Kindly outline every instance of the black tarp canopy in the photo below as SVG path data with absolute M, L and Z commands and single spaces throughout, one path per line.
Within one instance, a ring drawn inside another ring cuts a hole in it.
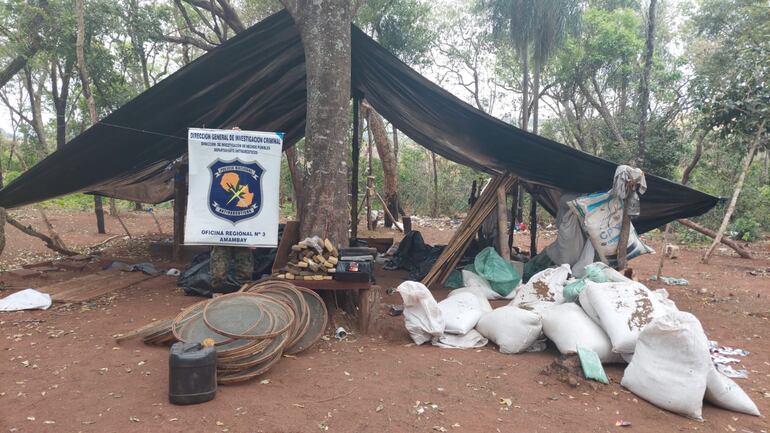
M 107 196 L 153 203 L 169 200 L 173 194 L 173 161 L 187 152 L 186 134 L 189 127 L 221 128 L 236 125 L 245 130 L 281 131 L 285 133 L 285 147 L 293 146 L 305 134 L 306 84 L 304 54 L 299 34 L 287 12 L 281 11 L 239 34 L 171 75 L 112 113 L 40 162 L 0 191 L 0 207 L 12 208 L 75 192 L 94 192 Z M 616 164 L 512 126 L 474 108 L 428 80 L 402 62 L 357 28 L 352 25 L 352 91 L 361 96 L 397 128 L 419 144 L 450 160 L 492 174 L 510 172 L 519 176 L 552 214 L 560 191 L 586 193 L 608 190 L 611 186 Z M 718 198 L 656 176 L 647 175 L 648 191 L 641 199 L 641 214 L 634 224 L 639 232 L 644 232 L 676 219 L 700 215 L 716 205 Z

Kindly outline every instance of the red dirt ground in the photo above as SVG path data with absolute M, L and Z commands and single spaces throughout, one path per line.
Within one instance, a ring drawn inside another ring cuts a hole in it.
M 383 306 L 376 327 L 370 336 L 354 335 L 341 343 L 329 338 L 296 358 L 285 358 L 263 377 L 244 384 L 220 387 L 216 399 L 200 406 L 174 406 L 167 403 L 167 348 L 147 346 L 136 340 L 116 344 L 111 336 L 171 315 L 199 299 L 184 296 L 171 277 L 162 276 L 89 303 L 38 311 L 0 314 L 0 431 L 21 432 L 416 432 L 541 432 L 670 432 L 674 431 L 757 432 L 769 430 L 767 419 L 737 414 L 704 404 L 704 422 L 692 421 L 651 406 L 619 386 L 623 366 L 608 367 L 610 386 L 581 383 L 575 388 L 540 373 L 558 354 L 553 348 L 538 354 L 502 355 L 491 345 L 479 350 L 454 350 L 412 345 L 401 317 L 390 317 Z M 689 287 L 666 287 L 680 308 L 699 316 L 710 338 L 723 344 L 752 351 L 743 364 L 751 376 L 738 382 L 764 413 L 770 413 L 770 276 L 751 276 L 746 271 L 770 267 L 767 244 L 753 246 L 758 258 L 745 261 L 720 250 L 708 266 L 698 262 L 702 250 L 682 248 L 679 259 L 667 262 L 664 274 L 690 279 Z M 68 245 L 93 245 L 108 237 L 91 234 L 93 217 L 89 214 L 54 215 L 53 222 Z M 26 252 L 48 253 L 39 241 L 10 228 L 3 264 L 10 267 Z M 47 278 L 22 279 L 1 273 L 2 297 L 22 287 L 34 287 L 77 276 L 82 272 L 51 272 Z M 646 256 L 632 261 L 637 276 L 652 289 L 666 286 L 646 280 L 657 268 L 657 256 Z M 131 214 L 124 216 L 133 234 L 151 234 L 158 230 L 149 215 Z M 428 242 L 446 242 L 452 231 L 417 226 Z M 401 272 L 379 272 L 378 281 L 384 287 L 395 287 L 403 276 Z M 119 243 L 84 272 L 92 271 L 123 250 Z M 120 234 L 120 227 L 108 217 L 108 232 Z M 401 303 L 398 295 L 383 297 L 383 303 Z M 168 215 L 162 219 L 165 233 L 172 231 Z M 630 428 L 615 427 L 616 420 L 630 421 Z M 173 266 L 168 261 L 153 259 L 161 267 Z M 501 405 L 500 398 L 510 398 L 513 406 Z M 29 221 L 37 221 L 35 213 L 28 209 Z M 428 405 L 420 416 L 414 407 Z M 446 291 L 436 292 L 437 299 L 445 297 Z

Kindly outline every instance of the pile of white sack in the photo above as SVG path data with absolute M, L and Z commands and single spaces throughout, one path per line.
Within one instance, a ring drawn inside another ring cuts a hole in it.
M 403 299 L 406 329 L 416 344 L 431 343 L 438 346 L 452 348 L 473 348 L 485 346 L 491 340 L 502 353 L 512 354 L 536 350 L 543 345 L 545 338 L 549 339 L 562 354 L 575 354 L 578 347 L 594 351 L 603 363 L 628 363 L 621 382 L 622 386 L 659 407 L 695 419 L 700 419 L 704 399 L 717 406 L 734 411 L 759 416 L 759 411 L 751 399 L 735 382 L 718 371 L 712 363 L 707 338 L 699 321 L 690 313 L 679 311 L 664 289 L 652 291 L 642 284 L 629 279 L 602 263 L 595 263 L 586 267 L 594 278 L 572 279 L 569 265 L 546 269 L 513 291 L 507 298 L 512 300 L 508 305 L 493 309 L 488 299 L 500 299 L 498 295 L 483 278 L 469 271 L 463 271 L 463 288 L 453 290 L 445 300 L 436 302 L 429 290 L 419 282 L 406 281 L 397 288 Z M 564 286 L 581 287 L 575 303 L 565 301 Z

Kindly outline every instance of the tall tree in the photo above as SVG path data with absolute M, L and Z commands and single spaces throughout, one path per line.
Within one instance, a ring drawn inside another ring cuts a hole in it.
M 770 68 L 767 61 L 770 57 L 770 10 L 765 2 L 758 0 L 729 0 L 725 1 L 705 0 L 693 20 L 694 27 L 705 48 L 695 66 L 696 79 L 693 91 L 701 96 L 696 106 L 706 119 L 706 125 L 718 132 L 719 136 L 729 142 L 739 143 L 738 149 L 742 151 L 748 147 L 732 196 L 714 241 L 702 258 L 702 262 L 707 262 L 727 228 L 735 209 L 754 156 L 760 146 L 768 142 L 767 123 L 770 116 Z
M 532 54 L 534 66 L 532 104 L 532 130 L 536 135 L 539 131 L 539 105 L 541 97 L 541 78 L 544 67 L 548 61 L 562 44 L 568 32 L 575 32 L 580 12 L 580 2 L 576 0 L 541 0 L 536 2 L 533 27 Z
M 532 43 L 536 36 L 536 19 L 539 8 L 539 0 L 483 0 L 481 4 L 488 12 L 492 21 L 494 31 L 499 37 L 509 39 L 520 59 L 521 73 L 521 89 L 522 95 L 520 121 L 519 126 L 525 130 L 529 130 L 530 106 L 530 53 Z
M 389 140 L 383 119 L 373 108 L 367 104 L 362 104 L 362 113 L 367 122 L 368 127 L 377 149 L 378 154 L 382 163 L 383 173 L 383 196 L 389 212 L 385 212 L 385 218 L 384 223 L 386 227 L 392 227 L 394 222 L 390 215 L 397 219 L 399 214 L 398 185 L 398 167 L 397 160 L 394 149 Z
M 84 96 L 86 98 L 89 116 L 91 125 L 97 124 L 98 120 L 93 94 L 90 85 L 90 78 L 86 62 L 85 53 L 85 23 L 84 0 L 75 0 L 75 8 L 77 24 L 76 53 L 78 68 Z M 104 215 L 102 200 L 101 196 L 94 194 L 94 206 L 97 222 L 97 227 L 98 233 L 105 234 Z
M 363 4 L 355 17 L 355 22 L 383 46 L 406 63 L 414 66 L 423 65 L 428 59 L 427 55 L 434 42 L 435 35 L 430 24 L 430 5 L 414 0 L 369 0 Z M 392 143 L 386 131 L 384 119 L 368 105 L 362 109 L 363 115 L 372 130 L 378 154 L 382 162 L 383 172 L 383 194 L 390 214 L 385 213 L 384 226 L 390 228 L 393 223 L 391 215 L 397 218 L 403 213 L 398 190 L 398 129 L 392 125 Z
M 636 159 L 636 165 L 641 166 L 645 159 L 645 155 L 647 132 L 647 124 L 649 105 L 650 87 L 649 83 L 653 60 L 655 34 L 656 16 L 656 8 L 657 0 L 650 0 L 648 12 L 646 34 L 646 40 L 644 56 L 644 64 L 640 80 L 639 117 L 638 146 L 638 151 Z
M 302 210 L 303 218 L 299 225 L 302 236 L 315 235 L 324 236 L 339 244 L 348 244 L 348 230 L 347 170 L 348 152 L 347 139 L 351 76 L 351 20 L 360 4 L 354 4 L 347 0 L 281 0 L 293 18 L 300 33 L 304 49 L 307 81 L 307 107 L 305 141 L 305 159 L 308 167 L 305 174 Z

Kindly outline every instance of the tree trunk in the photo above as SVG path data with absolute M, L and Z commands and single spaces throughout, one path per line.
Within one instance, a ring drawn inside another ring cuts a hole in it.
M 601 93 L 598 83 L 593 76 L 591 80 L 594 89 L 597 93 L 598 100 L 592 95 L 592 90 L 587 88 L 585 84 L 581 81 L 578 82 L 578 88 L 591 105 L 597 110 L 610 130 L 613 136 L 619 144 L 625 148 L 626 146 L 625 140 L 622 135 Z
M 525 45 L 522 49 L 520 54 L 522 67 L 522 77 L 521 81 L 522 85 L 522 96 L 521 119 L 521 129 L 528 130 L 529 112 L 529 58 L 528 47 Z
M 32 72 L 30 68 L 24 67 L 24 86 L 27 91 L 29 97 L 32 114 L 31 125 L 38 139 L 38 155 L 41 159 L 48 155 L 48 145 L 41 105 L 42 93 L 42 87 L 36 89 L 32 77 Z
M 297 168 L 297 158 L 295 146 L 285 149 L 286 156 L 292 184 L 295 217 L 297 221 L 301 221 L 301 208 L 300 203 L 302 203 L 302 180 Z
M 679 219 L 677 222 L 691 229 L 711 238 L 716 238 L 716 232 L 687 219 Z M 738 253 L 740 257 L 747 259 L 752 259 L 751 253 L 743 248 L 731 239 L 722 237 L 721 243 L 731 248 Z
M 537 202 L 536 197 L 532 194 L 530 194 L 530 257 L 534 257 L 538 254 L 537 241 L 537 231 L 538 227 L 537 212 Z
M 75 0 L 75 6 L 77 22 L 76 53 L 78 68 L 83 90 L 83 93 L 86 98 L 91 124 L 94 125 L 98 121 L 94 99 L 90 87 L 90 79 L 86 63 L 84 47 L 85 34 L 84 9 L 83 0 Z M 106 233 L 105 229 L 103 205 L 101 196 L 94 194 L 94 207 L 97 223 L 97 227 L 98 233 L 102 234 Z
M 522 102 L 520 124 L 521 129 L 528 131 L 529 113 L 529 51 L 526 43 L 520 51 L 520 60 L 522 67 L 522 76 L 521 80 L 522 96 Z M 523 208 L 522 204 L 524 191 L 522 186 L 518 185 L 516 193 L 517 197 L 516 202 L 518 208 L 512 218 L 514 222 L 521 221 L 523 220 Z
M 59 66 L 58 61 L 53 61 L 51 65 L 51 87 L 53 103 L 55 112 L 56 128 L 56 143 L 57 149 L 61 148 L 66 143 L 67 111 L 70 84 L 74 60 L 70 56 L 65 60 L 65 64 L 60 77 L 58 77 L 58 70 Z M 61 88 L 59 88 L 59 79 L 61 82 Z
M 6 234 L 5 236 L 6 218 L 7 216 L 5 208 L 0 207 L 0 256 L 1 256 L 6 244 Z
M 398 193 L 397 181 L 398 177 L 397 164 L 382 117 L 368 105 L 364 105 L 366 116 L 368 126 L 372 134 L 383 168 L 383 195 L 390 213 L 396 220 L 399 216 Z M 386 211 L 384 225 L 390 228 L 394 222 Z
M 654 38 L 656 15 L 656 0 L 650 0 L 648 12 L 648 21 L 644 59 L 644 65 L 641 77 L 640 86 L 639 114 L 640 118 L 639 122 L 638 141 L 638 151 L 636 159 L 636 165 L 640 167 L 644 165 L 646 146 L 647 122 L 647 114 L 649 103 L 649 79 L 651 72 L 654 48 Z
M 726 230 L 736 206 L 737 200 L 740 194 L 748 171 L 765 129 L 765 122 L 763 121 L 759 127 L 748 154 L 746 157 L 734 191 L 732 197 L 725 214 L 723 220 L 714 240 L 702 258 L 702 263 L 708 263 L 711 255 L 716 247 L 720 242 Z
M 308 168 L 305 177 L 300 230 L 302 237 L 316 235 L 329 238 L 334 244 L 346 245 L 348 241 L 347 190 L 347 163 L 348 159 L 347 136 L 347 118 L 350 95 L 351 39 L 350 27 L 354 9 L 349 0 L 281 0 L 292 16 L 300 33 L 304 49 L 307 80 L 307 109 L 305 143 L 305 156 Z
M 398 140 L 398 131 L 394 125 L 390 125 L 392 126 L 393 138 L 393 150 L 394 158 L 396 162 L 396 166 L 398 163 L 399 142 Z
M 78 252 L 70 250 L 59 245 L 52 239 L 36 230 L 30 225 L 25 225 L 16 220 L 9 215 L 6 215 L 7 223 L 15 227 L 24 233 L 38 238 L 45 242 L 47 247 L 62 254 L 69 256 L 77 255 Z

